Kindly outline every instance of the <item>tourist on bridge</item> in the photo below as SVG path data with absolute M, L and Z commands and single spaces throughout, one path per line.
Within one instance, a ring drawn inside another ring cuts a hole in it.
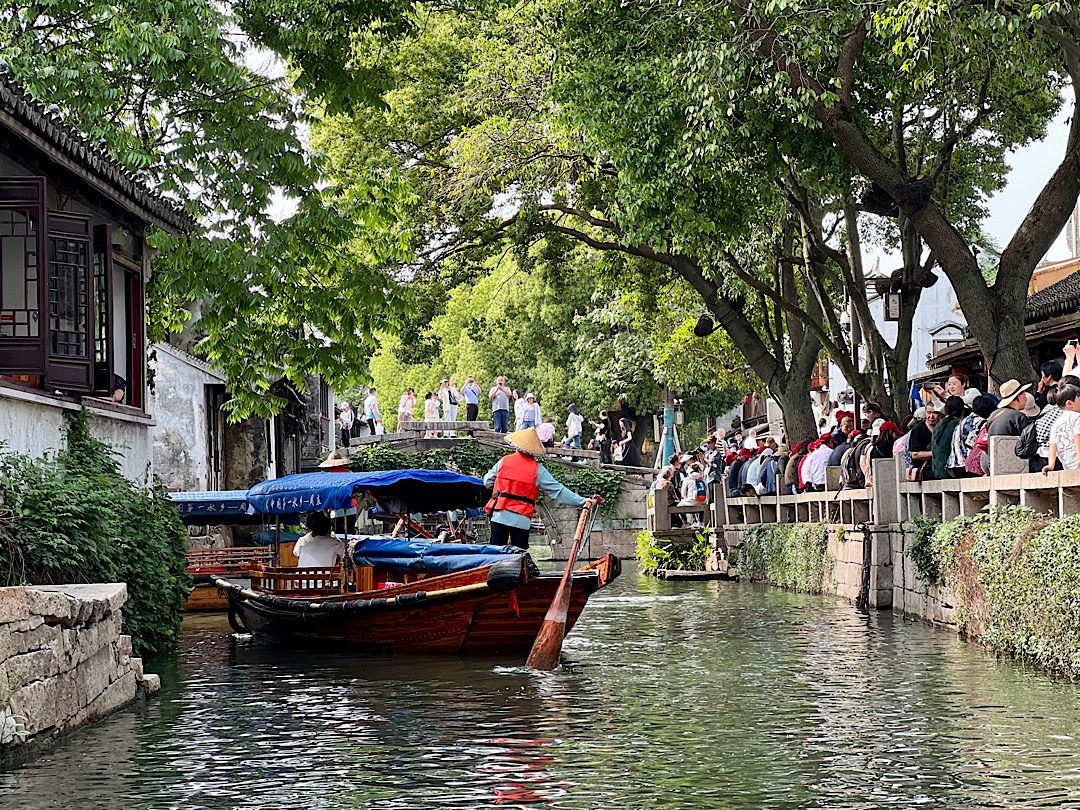
M 472 422 L 478 420 L 479 402 L 481 391 L 473 376 L 469 375 L 461 391 L 466 407 L 466 421 Z
M 949 457 L 952 447 L 953 434 L 958 428 L 965 414 L 965 406 L 961 395 L 949 395 L 945 401 L 944 408 L 944 415 L 933 430 L 931 445 L 933 477 L 940 480 L 950 477 L 948 470 Z
M 439 422 L 439 401 L 437 396 L 433 391 L 429 391 L 425 394 L 424 409 L 424 422 Z M 428 429 L 425 433 L 425 438 L 437 438 L 438 431 Z
M 343 448 L 348 448 L 350 445 L 351 432 L 355 419 L 355 414 L 352 410 L 349 401 L 343 401 L 341 407 L 338 417 L 338 423 L 340 427 L 340 433 L 341 439 L 340 443 Z
M 535 428 L 542 424 L 542 420 L 540 408 L 535 395 L 531 392 L 525 394 L 524 401 L 524 406 L 520 413 L 520 421 L 521 429 Z
M 493 431 L 500 433 L 506 433 L 508 429 L 510 401 L 513 392 L 506 386 L 504 376 L 497 376 L 495 385 L 489 390 L 489 398 L 492 404 Z
M 440 383 L 438 395 L 442 411 L 442 420 L 452 422 L 456 421 L 458 412 L 460 395 L 453 382 L 452 378 L 443 378 Z M 443 436 L 450 437 L 454 435 L 453 431 L 446 431 Z
M 874 428 L 880 430 L 881 424 L 885 422 L 883 412 L 880 405 L 875 402 L 865 402 L 862 409 L 863 421 L 861 428 L 865 434 L 872 435 Z
M 416 398 L 414 389 L 409 386 L 399 400 L 397 411 L 398 423 L 399 426 L 407 425 L 413 421 L 413 415 L 416 404 Z
M 630 420 L 625 417 L 619 420 L 619 429 L 620 435 L 618 440 L 611 445 L 611 457 L 614 462 L 629 467 L 641 467 L 641 455 L 634 441 L 634 429 L 630 424 Z
M 540 437 L 541 441 L 545 448 L 554 448 L 555 427 L 552 418 L 546 417 L 543 422 L 536 426 L 537 435 Z
M 529 428 L 506 435 L 506 440 L 516 451 L 500 459 L 484 476 L 484 484 L 494 490 L 486 509 L 490 517 L 490 542 L 495 545 L 510 545 L 528 550 L 530 529 L 537 501 L 541 492 L 556 502 L 570 506 L 582 507 L 586 499 L 557 482 L 548 470 L 539 463 L 537 458 L 545 454 L 545 449 L 535 429 Z
M 580 414 L 576 404 L 570 404 L 568 407 L 568 415 L 566 421 L 566 447 L 571 448 L 582 449 L 581 439 L 582 435 L 583 418 Z
M 668 459 L 668 464 L 663 467 L 657 475 L 654 485 L 654 497 L 661 497 L 655 493 L 663 492 L 669 506 L 675 506 L 681 496 L 682 472 L 683 465 L 682 456 L 674 452 Z M 671 524 L 673 528 L 680 528 L 683 524 L 682 516 L 676 513 L 671 515 Z
M 600 450 L 600 460 L 602 464 L 608 464 L 612 463 L 612 427 L 608 410 L 604 410 L 599 413 L 599 422 L 590 420 L 590 424 L 594 429 L 594 437 L 599 442 Z
M 382 419 L 377 396 L 377 392 L 375 386 L 368 389 L 368 395 L 364 401 L 364 418 L 369 427 L 371 435 L 376 435 L 381 431 Z

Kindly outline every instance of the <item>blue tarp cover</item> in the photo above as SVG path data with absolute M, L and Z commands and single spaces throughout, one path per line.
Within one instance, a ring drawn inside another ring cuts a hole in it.
M 246 491 L 241 490 L 233 491 L 175 492 L 168 493 L 169 499 L 176 503 L 182 517 L 193 516 L 241 515 L 247 513 Z
M 249 511 L 267 514 L 276 514 L 347 508 L 352 505 L 352 495 L 370 492 L 392 513 L 413 513 L 482 506 L 488 494 L 481 479 L 447 471 L 412 469 L 371 472 L 316 472 L 291 475 L 257 484 L 246 493 Z
M 360 541 L 353 547 L 353 562 L 358 565 L 367 565 L 400 573 L 448 574 L 492 564 L 504 559 L 510 554 L 520 554 L 524 552 L 512 546 L 472 545 L 429 542 L 377 537 Z

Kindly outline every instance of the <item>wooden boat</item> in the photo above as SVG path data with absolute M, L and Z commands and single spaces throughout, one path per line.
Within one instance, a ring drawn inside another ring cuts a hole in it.
M 539 574 L 527 554 L 508 554 L 498 562 L 443 575 L 418 577 L 403 584 L 342 593 L 337 585 L 346 574 L 339 569 L 286 569 L 255 566 L 250 587 L 218 576 L 214 583 L 227 595 L 230 603 L 230 617 L 237 625 L 237 629 L 289 641 L 343 643 L 357 649 L 428 653 L 500 654 L 529 652 L 560 582 L 561 573 Z M 566 630 L 576 623 L 590 596 L 620 575 L 621 562 L 611 554 L 575 570 Z M 361 567 L 353 569 L 358 580 L 377 578 L 383 573 L 373 568 Z
M 510 547 L 455 544 L 382 537 L 353 541 L 339 567 L 318 569 L 274 567 L 258 563 L 251 565 L 250 584 L 215 575 L 211 580 L 228 597 L 230 621 L 236 629 L 292 642 L 346 644 L 355 649 L 431 653 L 524 653 L 531 648 L 559 586 L 562 573 L 542 574 L 528 555 Z M 248 492 L 248 503 L 258 511 L 341 508 L 362 493 L 377 500 L 385 510 L 400 514 L 477 506 L 488 496 L 481 480 L 444 471 L 406 470 L 374 473 L 311 473 L 285 477 L 259 485 Z M 567 612 L 567 631 L 573 626 L 591 595 L 621 574 L 620 561 L 611 554 L 573 571 L 571 597 Z

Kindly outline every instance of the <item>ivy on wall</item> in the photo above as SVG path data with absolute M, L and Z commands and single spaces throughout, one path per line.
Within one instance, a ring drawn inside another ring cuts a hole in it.
M 467 475 L 482 477 L 506 454 L 474 443 L 462 443 L 451 448 L 414 453 L 397 450 L 385 445 L 375 445 L 353 453 L 350 457 L 350 468 L 357 471 L 374 471 L 394 469 L 445 469 Z M 540 460 L 557 481 L 576 493 L 586 497 L 599 493 L 604 498 L 599 513 L 607 518 L 615 515 L 618 500 L 623 490 L 624 474 L 614 470 L 570 467 L 566 465 Z
M 123 609 L 124 632 L 131 635 L 137 655 L 165 652 L 178 636 L 183 599 L 192 586 L 186 567 L 185 546 L 187 533 L 174 506 L 168 501 L 162 488 L 136 488 L 121 474 L 112 449 L 90 434 L 86 413 L 68 416 L 67 446 L 52 459 L 26 457 L 18 454 L 0 455 L 0 585 L 127 582 L 129 600 Z
M 936 527 L 929 546 L 943 583 L 955 591 L 957 602 L 957 621 L 961 632 L 993 649 L 1074 679 L 1080 679 L 1080 514 L 1056 521 L 1025 507 L 997 506 L 988 513 L 953 520 Z
M 825 524 L 811 523 L 793 524 L 764 524 L 751 527 L 747 532 L 742 545 L 732 552 L 732 561 L 738 568 L 742 576 L 750 580 L 765 581 L 777 586 L 800 592 L 818 594 L 823 591 L 823 580 L 832 569 L 832 562 L 827 552 L 827 530 Z
M 938 565 L 938 557 L 934 547 L 934 537 L 937 530 L 941 525 L 940 521 L 925 515 L 916 515 L 909 520 L 911 529 L 906 553 L 912 559 L 921 580 L 927 584 L 938 585 L 943 584 L 941 571 Z

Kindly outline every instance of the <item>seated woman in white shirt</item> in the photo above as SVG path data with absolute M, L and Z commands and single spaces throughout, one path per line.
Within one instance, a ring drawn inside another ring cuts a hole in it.
M 312 512 L 307 515 L 305 523 L 309 531 L 295 542 L 294 551 L 298 558 L 298 567 L 330 568 L 336 565 L 344 550 L 344 544 L 331 534 L 331 519 L 325 512 Z
M 1062 469 L 1071 470 L 1080 468 L 1080 387 L 1066 383 L 1061 383 L 1048 396 L 1048 402 L 1063 409 L 1050 430 L 1048 463 L 1043 468 L 1043 475 L 1056 469 L 1059 461 Z

